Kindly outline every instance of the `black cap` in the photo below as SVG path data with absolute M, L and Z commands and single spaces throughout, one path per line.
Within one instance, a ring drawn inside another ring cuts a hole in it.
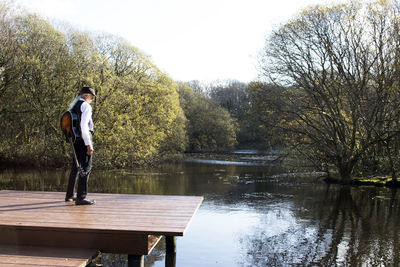
M 95 91 L 94 89 L 88 86 L 85 86 L 77 93 L 81 95 L 84 94 L 90 94 L 94 96 L 96 96 Z

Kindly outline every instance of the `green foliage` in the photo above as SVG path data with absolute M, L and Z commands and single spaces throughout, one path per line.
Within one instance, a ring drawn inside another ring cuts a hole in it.
M 253 130 L 252 133 L 255 140 L 263 141 L 269 148 L 279 148 L 287 146 L 289 137 L 287 131 L 281 126 L 289 119 L 287 114 L 284 111 L 287 105 L 286 101 L 287 97 L 288 89 L 271 84 L 267 84 L 260 82 L 253 82 L 248 85 L 248 93 L 251 106 L 248 111 L 248 127 Z
M 238 125 L 237 139 L 239 143 L 246 144 L 257 142 L 259 138 L 255 136 L 254 125 L 251 124 L 252 119 L 250 115 L 249 117 L 250 101 L 248 91 L 248 84 L 237 81 L 232 80 L 228 80 L 224 82 L 215 82 L 208 86 L 208 88 L 204 90 L 210 98 L 217 102 L 221 107 L 225 108 L 236 121 L 237 121 Z
M 0 16 L 4 23 L 0 25 L 0 39 L 5 41 L 0 50 L 0 96 L 1 110 L 0 117 L 4 131 L 0 132 L 0 156 L 9 160 L 24 158 L 48 165 L 64 158 L 69 153 L 69 147 L 65 142 L 59 127 L 60 114 L 67 109 L 75 94 L 83 85 L 90 85 L 95 88 L 99 97 L 93 104 L 95 128 L 95 160 L 97 165 L 108 166 L 128 166 L 150 162 L 166 154 L 183 152 L 186 144 L 185 117 L 179 101 L 178 87 L 171 79 L 155 67 L 148 57 L 122 39 L 109 35 L 95 36 L 70 29 L 62 31 L 57 30 L 45 20 L 35 15 L 11 16 L 10 10 L 0 4 Z
M 249 101 L 247 89 L 247 85 L 248 84 L 233 80 L 228 80 L 224 82 L 216 82 L 211 84 L 206 90 L 208 95 L 213 99 L 221 106 L 228 110 L 231 115 L 235 118 L 239 120 L 244 119 L 245 114 L 249 108 Z
M 13 80 L 8 83 L 1 98 L 2 108 L 2 118 L 7 126 L 7 135 L 2 139 L 5 145 L 2 149 L 2 153 L 18 156 L 32 153 L 46 161 L 50 159 L 55 147 L 59 147 L 61 139 L 59 132 L 59 117 L 63 99 L 67 88 L 60 88 L 60 79 L 66 77 L 69 70 L 65 68 L 63 62 L 69 59 L 65 44 L 65 36 L 51 27 L 47 22 L 33 15 L 29 15 L 21 17 L 16 17 L 13 21 L 13 29 L 14 41 L 18 50 L 14 53 L 11 64 L 5 69 L 3 74 L 8 77 L 13 76 Z M 17 138 L 9 140 L 12 135 Z
M 92 103 L 95 128 L 94 140 L 95 162 L 97 166 L 127 167 L 132 165 L 148 163 L 158 159 L 181 153 L 188 148 L 192 150 L 230 150 L 236 143 L 236 123 L 225 109 L 220 107 L 209 98 L 197 93 L 187 86 L 179 85 L 156 67 L 147 56 L 121 38 L 105 34 L 101 35 L 79 32 L 71 28 L 57 29 L 47 21 L 36 15 L 26 14 L 14 17 L 12 8 L 0 2 L 0 39 L 4 45 L 0 49 L 0 98 L 1 108 L 0 118 L 4 130 L 0 132 L 0 158 L 15 162 L 19 158 L 39 164 L 56 165 L 70 155 L 70 147 L 65 141 L 59 128 L 60 115 L 68 106 L 82 86 L 89 85 L 95 88 L 98 98 Z
M 183 84 L 180 84 L 180 96 L 183 110 L 188 121 L 187 129 L 189 141 L 189 145 L 188 150 L 193 151 L 215 151 L 219 150 L 223 151 L 232 149 L 236 144 L 237 123 L 231 116 L 227 110 L 221 107 L 214 101 L 200 93 L 196 93 L 189 87 Z

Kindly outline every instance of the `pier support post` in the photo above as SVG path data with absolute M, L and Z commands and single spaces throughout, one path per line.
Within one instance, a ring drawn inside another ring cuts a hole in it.
M 176 267 L 176 253 L 168 252 L 170 253 L 166 253 L 165 262 L 165 267 Z
M 144 267 L 144 255 L 128 255 L 128 267 Z
M 165 267 L 176 267 L 176 237 L 174 236 L 166 236 L 166 250 Z
M 166 236 L 166 253 L 176 253 L 176 237 L 174 236 Z

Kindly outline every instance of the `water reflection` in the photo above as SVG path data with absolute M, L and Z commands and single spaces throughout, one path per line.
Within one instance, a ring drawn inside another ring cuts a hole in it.
M 239 266 L 286 266 L 291 264 L 305 266 L 399 266 L 399 230 L 395 228 L 399 222 L 399 207 L 395 191 L 371 188 L 327 187 L 328 188 L 310 191 L 306 190 L 289 201 L 282 201 L 278 204 L 269 206 L 257 205 L 258 214 L 263 214 L 257 225 L 239 238 L 243 252 L 243 256 L 239 262 Z
M 290 265 L 313 266 L 399 266 L 400 214 L 398 191 L 385 188 L 328 186 L 319 180 L 317 176 L 310 172 L 304 172 L 300 175 L 291 173 L 281 165 L 256 165 L 211 164 L 188 162 L 161 165 L 151 169 L 96 171 L 92 175 L 89 188 L 91 192 L 144 194 L 203 195 L 205 200 L 185 235 L 177 240 L 176 266 L 286 266 Z M 6 170 L 0 174 L 0 189 L 64 191 L 66 186 L 69 172 L 64 170 L 43 171 L 21 170 Z M 160 241 L 154 251 L 145 258 L 145 266 L 165 266 L 165 243 Z M 107 254 L 103 261 L 107 266 L 125 266 L 126 256 Z

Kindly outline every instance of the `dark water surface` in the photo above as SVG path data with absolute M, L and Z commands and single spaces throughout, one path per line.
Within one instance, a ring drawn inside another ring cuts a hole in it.
M 89 185 L 90 192 L 108 193 L 137 194 L 203 195 L 205 199 L 184 237 L 177 237 L 176 266 L 352 266 L 400 266 L 400 215 L 399 192 L 386 188 L 364 187 L 344 187 L 336 185 L 327 185 L 312 172 L 304 172 L 300 174 L 289 173 L 289 170 L 269 157 L 257 156 L 250 161 L 246 161 L 248 155 L 244 155 L 239 162 L 228 162 L 221 160 L 189 160 L 185 162 L 165 164 L 149 169 L 93 171 Z M 30 170 L 19 169 L 0 172 L 0 189 L 26 190 L 65 191 L 69 170 Z M 145 266 L 165 266 L 165 242 L 160 242 L 150 255 L 145 257 Z M 107 266 L 127 266 L 126 255 L 117 255 L 107 254 L 102 262 Z

